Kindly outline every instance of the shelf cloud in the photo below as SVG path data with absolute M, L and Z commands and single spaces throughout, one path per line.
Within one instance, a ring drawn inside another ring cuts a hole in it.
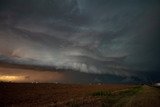
M 155 78 L 155 74 L 160 75 L 159 71 L 160 47 L 159 41 L 160 13 L 160 4 L 159 0 L 125 0 L 121 1 L 117 0 L 55 0 L 31 0 L 27 1 L 23 0 L 1 0 L 0 3 L 0 61 L 3 62 L 3 61 L 17 64 L 38 66 L 47 67 L 53 67 L 56 69 L 72 70 L 78 72 L 87 73 L 93 75 L 112 75 L 127 78 L 123 81 L 133 80 L 132 77 L 144 80 L 148 78 L 154 79 L 159 82 L 159 78 Z

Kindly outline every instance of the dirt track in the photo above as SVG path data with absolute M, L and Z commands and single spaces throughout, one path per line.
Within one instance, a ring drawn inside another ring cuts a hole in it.
M 160 107 L 160 88 L 151 87 L 146 85 L 144 85 L 142 90 L 139 93 L 132 97 L 126 105 L 126 107 Z

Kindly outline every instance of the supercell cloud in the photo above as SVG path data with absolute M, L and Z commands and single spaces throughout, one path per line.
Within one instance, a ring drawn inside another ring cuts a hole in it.
M 123 81 L 126 81 L 132 77 L 144 80 L 148 78 L 154 79 L 158 81 L 159 72 L 160 46 L 159 39 L 160 41 L 160 4 L 159 0 L 122 0 L 124 1 L 116 0 L 26 0 L 1 0 L 0 3 L 0 61 L 20 64 L 41 66 L 48 67 L 52 67 L 58 69 L 65 69 L 86 73 L 93 75 L 108 75 L 124 77 L 127 78 Z

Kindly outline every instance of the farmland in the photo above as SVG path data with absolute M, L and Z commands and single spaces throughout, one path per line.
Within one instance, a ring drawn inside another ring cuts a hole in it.
M 62 107 L 60 106 L 73 107 L 83 107 L 81 106 L 90 107 L 90 106 L 97 107 L 133 107 L 143 107 L 150 107 L 154 105 L 154 107 L 159 107 L 160 103 L 160 90 L 157 88 L 152 87 L 144 85 L 133 85 L 111 84 L 85 84 L 81 85 L 77 84 L 62 84 L 56 83 L 58 84 L 52 83 L 1 83 L 0 86 L 0 97 L 0 101 L 1 105 L 5 106 L 22 107 L 22 106 L 26 107 L 31 106 L 31 107 L 40 106 L 54 107 L 55 106 Z

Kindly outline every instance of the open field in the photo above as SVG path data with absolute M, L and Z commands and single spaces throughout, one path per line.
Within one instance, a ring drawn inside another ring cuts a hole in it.
M 0 101 L 1 107 L 5 106 L 20 107 L 25 107 L 32 106 L 30 107 L 41 106 L 50 107 L 54 106 L 67 107 L 91 107 L 89 106 L 96 107 L 159 107 L 160 105 L 160 89 L 143 85 L 145 86 L 127 85 L 118 85 L 114 84 L 100 85 L 91 85 L 65 84 L 40 83 L 36 84 L 37 83 L 30 84 L 32 83 L 1 83 L 0 86 Z

